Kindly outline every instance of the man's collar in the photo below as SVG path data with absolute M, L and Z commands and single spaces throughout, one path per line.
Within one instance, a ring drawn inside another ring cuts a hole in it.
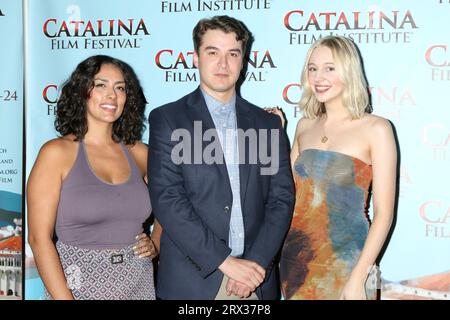
M 200 87 L 200 89 L 202 93 L 209 111 L 215 111 L 220 108 L 224 107 L 229 108 L 234 108 L 236 104 L 236 94 L 233 95 L 228 102 L 222 102 L 218 100 L 212 96 L 207 93 L 204 89 Z

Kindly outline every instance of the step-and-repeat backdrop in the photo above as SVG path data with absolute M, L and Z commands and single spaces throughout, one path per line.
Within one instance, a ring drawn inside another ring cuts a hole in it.
M 25 93 L 26 131 L 26 177 L 41 146 L 56 135 L 53 125 L 56 104 L 60 87 L 80 61 L 91 55 L 106 54 L 125 60 L 135 69 L 142 83 L 149 103 L 147 112 L 160 105 L 177 99 L 196 88 L 199 83 L 199 75 L 193 64 L 192 29 L 199 19 L 225 13 L 244 21 L 255 37 L 241 91 L 243 97 L 262 107 L 280 106 L 288 118 L 288 135 L 293 138 L 296 122 L 302 117 L 297 105 L 302 92 L 300 73 L 307 49 L 316 40 L 331 33 L 352 38 L 361 51 L 370 88 L 374 113 L 390 119 L 395 127 L 401 155 L 398 208 L 393 231 L 381 261 L 382 295 L 383 299 L 428 298 L 443 298 L 450 289 L 450 252 L 449 141 L 450 35 L 450 2 L 446 0 L 414 1 L 391 1 L 385 0 L 363 1 L 334 0 L 312 1 L 244 0 L 117 1 L 113 0 L 24 0 L 26 57 Z M 2 50 L 1 125 L 0 162 L 0 187 L 20 196 L 20 187 L 14 188 L 9 179 L 20 179 L 20 126 L 22 98 L 20 84 L 20 55 Z M 18 10 L 0 17 L 2 43 L 13 49 L 20 48 L 20 27 L 16 27 L 22 13 Z M 31 250 L 26 245 L 26 299 L 42 298 L 43 287 L 33 262 Z M 12 70 L 4 81 L 4 67 Z M 3 0 L 0 9 L 9 9 Z M 10 169 L 17 170 L 17 174 L 8 174 Z M 148 140 L 148 130 L 143 137 Z
M 23 119 L 23 39 L 22 16 L 22 1 L 6 1 L 0 0 L 0 7 L 0 147 L 0 299 L 18 299 L 22 297 L 22 171 L 22 161 L 23 147 L 22 143 Z

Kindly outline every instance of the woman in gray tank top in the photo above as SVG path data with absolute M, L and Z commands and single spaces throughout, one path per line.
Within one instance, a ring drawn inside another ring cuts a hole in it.
M 28 238 L 38 270 L 45 286 L 45 294 L 48 299 L 155 299 L 152 258 L 159 252 L 160 225 L 155 221 L 151 239 L 143 231 L 143 223 L 150 217 L 151 205 L 146 184 L 147 146 L 140 142 L 144 127 L 144 113 L 146 101 L 137 76 L 129 65 L 111 57 L 98 55 L 88 58 L 79 64 L 63 87 L 58 102 L 55 126 L 61 137 L 48 142 L 42 147 L 29 177 L 27 189 L 28 219 Z M 57 242 L 52 241 L 56 233 Z

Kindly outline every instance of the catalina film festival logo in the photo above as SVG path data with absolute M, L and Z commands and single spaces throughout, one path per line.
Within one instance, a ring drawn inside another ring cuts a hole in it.
M 158 51 L 155 57 L 155 65 L 161 70 L 165 82 L 178 83 L 186 83 L 199 81 L 199 76 L 193 60 L 194 52 L 192 51 L 178 51 L 171 48 L 166 48 Z M 254 50 L 250 52 L 245 60 L 247 67 L 245 73 L 241 74 L 245 82 L 264 82 L 268 79 L 270 71 L 277 68 L 275 64 L 274 59 L 268 49 L 262 50 Z
M 288 42 L 291 45 L 310 45 L 319 39 L 326 36 L 333 35 L 338 35 L 348 37 L 358 44 L 363 43 L 369 44 L 374 43 L 410 43 L 413 32 L 418 26 L 410 10 L 400 10 L 384 11 L 377 8 L 377 6 L 372 6 L 371 8 L 359 11 L 354 10 L 350 11 L 333 11 L 329 12 L 321 11 L 305 11 L 300 8 L 288 11 L 284 17 L 284 26 L 289 33 Z
M 426 238 L 433 238 L 450 239 L 450 230 L 449 226 L 450 216 L 450 207 L 444 201 L 440 200 L 429 200 L 422 204 L 419 211 L 421 218 L 425 224 L 424 229 L 424 234 Z
M 42 28 L 44 36 L 49 40 L 51 50 L 92 49 L 129 49 L 133 48 L 140 49 L 140 45 L 144 38 L 150 35 L 149 29 L 146 24 L 144 18 L 134 17 L 113 18 L 107 17 L 101 17 L 94 19 L 86 20 L 81 17 L 81 11 L 79 6 L 75 5 L 70 5 L 66 11 L 71 15 L 65 20 L 53 17 L 46 19 L 43 24 Z
M 400 120 L 403 114 L 409 115 L 417 105 L 414 91 L 410 87 L 395 84 L 391 86 L 380 85 L 368 88 L 370 93 L 372 105 L 375 110 L 392 120 Z
M 48 84 L 43 88 L 42 93 L 42 97 L 44 101 L 46 108 L 46 112 L 48 116 L 55 116 L 56 114 L 56 110 L 58 98 L 58 86 L 55 84 Z
M 431 68 L 430 70 L 431 72 L 430 77 L 432 81 L 450 81 L 450 47 L 446 44 L 436 44 L 431 46 L 426 50 L 425 55 L 425 59 L 427 63 Z
M 443 123 L 430 123 L 425 125 L 422 129 L 422 143 L 426 146 L 430 148 L 432 153 L 432 160 L 437 161 L 447 161 L 448 158 L 447 155 L 450 139 L 450 133 L 447 126 Z
M 395 118 L 400 119 L 402 112 L 410 112 L 412 107 L 416 107 L 417 105 L 413 92 L 409 87 L 391 86 L 368 87 L 371 97 L 372 104 L 377 111 L 380 112 L 380 110 L 391 118 Z M 283 101 L 289 105 L 289 106 L 294 108 L 294 118 L 300 117 L 303 115 L 300 109 L 299 105 L 302 93 L 302 83 L 288 83 L 283 89 L 282 93 Z

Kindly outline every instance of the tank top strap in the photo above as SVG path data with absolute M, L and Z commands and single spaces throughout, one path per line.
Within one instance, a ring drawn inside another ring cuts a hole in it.
M 85 144 L 83 139 L 81 139 L 79 145 L 78 157 L 77 161 L 81 162 L 77 165 L 81 166 L 84 171 L 91 173 L 92 176 L 95 177 L 95 175 L 90 166 L 88 158 Z
M 85 143 L 83 139 L 81 139 L 79 145 L 78 157 L 77 162 L 79 162 L 78 165 L 78 170 L 81 170 L 83 173 L 84 179 L 88 179 L 85 181 L 91 181 L 96 183 L 102 183 L 101 179 L 98 178 L 93 170 L 90 165 L 86 149 L 86 147 Z
M 85 148 L 83 140 L 79 140 L 77 153 L 75 161 L 72 166 L 68 174 L 62 183 L 62 189 L 69 188 L 77 185 L 83 182 L 96 183 L 97 181 L 91 172 L 89 165 L 87 161 Z
M 124 152 L 130 167 L 132 177 L 137 177 L 142 180 L 140 170 L 134 158 L 130 153 L 126 145 L 121 142 L 120 141 L 120 146 L 121 146 Z
M 79 143 L 77 159 L 76 161 L 81 163 L 89 169 L 89 165 L 85 148 L 85 144 L 83 139 L 80 139 Z

